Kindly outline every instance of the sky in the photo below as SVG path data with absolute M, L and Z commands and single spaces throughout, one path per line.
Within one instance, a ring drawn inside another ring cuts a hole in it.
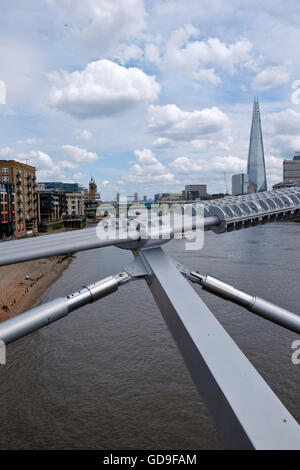
M 130 195 L 137 191 L 140 197 L 160 192 L 181 192 L 186 184 L 207 184 L 209 193 L 225 192 L 226 185 L 231 189 L 231 175 L 246 171 L 253 100 L 254 96 L 259 96 L 267 172 L 268 188 L 282 180 L 282 160 L 292 158 L 295 152 L 300 150 L 300 67 L 299 53 L 300 33 L 300 6 L 297 0 L 282 1 L 278 0 L 184 0 L 40 0 L 1 0 L 0 35 L 0 158 L 27 162 L 37 168 L 38 181 L 78 182 L 87 186 L 92 175 L 96 180 L 103 201 L 114 199 L 117 192 Z M 5 105 L 3 95 L 3 85 L 6 89 Z

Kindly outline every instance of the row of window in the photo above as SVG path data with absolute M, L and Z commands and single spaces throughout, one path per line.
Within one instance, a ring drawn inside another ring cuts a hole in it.
M 0 213 L 0 223 L 5 223 L 9 222 L 8 215 L 6 214 Z M 13 213 L 12 221 L 15 221 L 15 216 Z

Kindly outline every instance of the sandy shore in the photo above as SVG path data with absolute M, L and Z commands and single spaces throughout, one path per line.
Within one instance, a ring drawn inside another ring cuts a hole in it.
M 14 265 L 0 267 L 0 322 L 19 314 L 31 308 L 52 283 L 57 280 L 62 273 L 68 266 L 72 258 L 69 254 L 65 256 L 60 256 L 31 261 Z M 25 278 L 29 275 L 29 279 Z

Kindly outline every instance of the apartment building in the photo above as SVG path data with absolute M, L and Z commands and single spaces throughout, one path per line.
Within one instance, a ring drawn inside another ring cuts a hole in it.
M 14 188 L 13 184 L 7 183 L 0 183 L 0 239 L 13 236 L 14 235 L 15 227 L 15 217 Z
M 38 223 L 46 223 L 61 220 L 66 213 L 66 194 L 64 191 L 50 190 L 44 189 L 40 187 L 44 185 L 39 185 L 37 192 L 37 203 Z
M 80 193 L 66 193 L 66 215 L 69 216 L 83 216 L 85 212 L 84 207 L 84 202 L 85 198 L 84 194 Z
M 36 188 L 36 171 L 35 167 L 12 160 L 0 160 L 0 182 L 14 184 L 15 221 L 15 235 L 19 237 L 37 232 L 37 211 Z

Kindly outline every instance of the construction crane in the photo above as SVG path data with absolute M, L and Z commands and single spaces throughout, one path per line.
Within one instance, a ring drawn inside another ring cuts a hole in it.
M 227 181 L 226 177 L 226 173 L 224 171 L 224 176 L 225 190 L 225 194 L 229 194 L 228 189 Z

